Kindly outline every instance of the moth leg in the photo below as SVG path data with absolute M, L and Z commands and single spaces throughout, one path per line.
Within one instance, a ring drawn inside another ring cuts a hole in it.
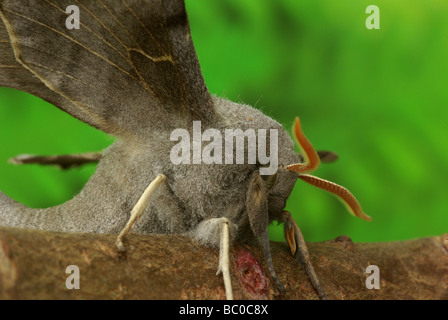
M 302 265 L 318 295 L 320 299 L 327 300 L 327 297 L 321 285 L 310 259 L 309 253 L 307 248 L 306 243 L 300 230 L 298 226 L 294 220 L 292 216 L 287 210 L 282 213 L 282 217 L 284 224 L 284 233 L 292 254 L 301 265 Z
M 90 153 L 75 154 L 65 155 L 56 155 L 44 156 L 23 154 L 9 159 L 9 163 L 17 165 L 30 164 L 49 165 L 53 165 L 58 166 L 62 169 L 66 170 L 71 168 L 78 167 L 85 164 L 97 162 L 101 159 L 103 153 L 99 152 L 94 152 Z
M 162 182 L 166 180 L 166 176 L 160 173 L 149 185 L 144 192 L 140 198 L 137 203 L 133 208 L 131 212 L 131 216 L 126 225 L 122 230 L 118 236 L 116 241 L 116 245 L 119 252 L 124 252 L 127 250 L 123 244 L 123 239 L 129 232 L 136 221 L 143 213 L 147 207 L 151 196 Z
M 236 229 L 236 225 L 231 222 L 227 217 L 221 217 L 219 218 L 213 218 L 202 221 L 195 229 L 190 232 L 190 236 L 200 243 L 211 246 L 215 246 L 219 243 L 220 248 L 218 269 L 216 274 L 218 275 L 222 273 L 227 300 L 233 300 L 233 293 L 230 274 L 230 262 L 229 251 L 231 240 L 231 235 Z
M 246 203 L 246 208 L 250 226 L 257 241 L 262 250 L 271 276 L 281 294 L 286 293 L 285 288 L 276 274 L 273 263 L 271 254 L 268 227 L 269 223 L 268 202 L 268 193 L 267 186 L 261 177 L 258 171 L 257 171 L 252 174 L 247 192 Z
M 262 248 L 270 274 L 276 284 L 277 287 L 281 294 L 285 294 L 286 292 L 284 285 L 282 283 L 279 279 L 275 271 L 272 259 L 268 230 L 266 227 L 266 231 L 263 234 L 258 237 L 258 240 Z
M 224 217 L 219 219 L 220 225 L 220 243 L 219 264 L 217 272 L 217 276 L 222 272 L 225 289 L 226 295 L 226 300 L 233 300 L 233 293 L 230 275 L 230 260 L 229 256 L 230 240 L 230 225 L 229 227 L 230 222 L 228 218 Z

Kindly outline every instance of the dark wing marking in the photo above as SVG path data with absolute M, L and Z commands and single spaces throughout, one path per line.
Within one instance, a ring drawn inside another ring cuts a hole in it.
M 216 117 L 212 101 L 203 79 L 191 37 L 183 0 L 23 0 L 0 0 L 0 16 L 3 23 L 0 27 L 0 84 L 26 91 L 45 99 L 74 116 L 106 132 L 118 135 L 133 135 L 155 129 L 183 126 L 192 120 L 202 120 L 206 125 L 212 123 Z M 80 10 L 80 30 L 68 30 L 65 25 L 66 17 L 65 8 L 70 5 L 77 5 Z

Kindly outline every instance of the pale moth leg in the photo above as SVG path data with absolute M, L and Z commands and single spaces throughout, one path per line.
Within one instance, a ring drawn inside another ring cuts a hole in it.
M 229 224 L 230 222 L 228 218 L 222 217 L 224 218 L 219 218 L 220 228 L 220 245 L 219 264 L 217 274 L 218 276 L 221 272 L 223 275 L 223 277 L 226 295 L 226 300 L 233 300 L 233 293 L 230 275 L 230 261 L 229 257 L 230 237 L 230 229 Z
M 162 182 L 166 180 L 166 176 L 160 173 L 149 185 L 144 192 L 134 207 L 131 212 L 131 216 L 126 225 L 117 237 L 116 244 L 119 252 L 125 252 L 126 249 L 123 243 L 123 239 L 129 232 L 136 221 L 143 213 L 147 207 L 149 203 L 151 196 Z
M 189 233 L 197 242 L 214 247 L 219 242 L 219 249 L 220 247 L 218 269 L 216 275 L 222 274 L 223 276 L 225 292 L 227 300 L 233 300 L 233 292 L 230 274 L 230 260 L 229 253 L 231 240 L 230 233 L 237 227 L 226 217 L 221 217 L 217 218 L 212 218 L 204 220 L 198 224 L 196 228 Z

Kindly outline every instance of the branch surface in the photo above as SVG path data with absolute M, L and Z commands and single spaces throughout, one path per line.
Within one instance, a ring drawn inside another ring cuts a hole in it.
M 130 235 L 125 243 L 128 249 L 126 256 L 120 255 L 114 245 L 117 235 L 55 233 L 0 227 L 0 299 L 226 299 L 222 277 L 216 275 L 218 264 L 218 251 L 199 245 L 186 236 L 176 235 Z M 385 243 L 354 243 L 345 235 L 330 241 L 308 244 L 313 264 L 329 299 L 448 299 L 448 233 L 440 236 L 404 241 Z M 235 299 L 318 299 L 305 273 L 292 256 L 286 244 L 272 241 L 272 255 L 277 274 L 287 290 L 286 295 L 278 295 L 274 285 L 270 280 L 260 252 L 256 248 L 238 244 L 233 246 L 231 252 L 231 273 Z M 64 273 L 68 265 L 77 265 L 80 271 L 80 290 L 67 290 L 65 280 L 71 275 Z M 380 289 L 366 289 L 367 276 L 366 268 L 370 265 L 378 265 L 380 272 Z

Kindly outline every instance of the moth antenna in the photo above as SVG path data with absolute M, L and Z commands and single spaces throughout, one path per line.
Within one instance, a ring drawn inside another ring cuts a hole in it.
M 296 117 L 294 125 L 292 129 L 293 136 L 299 148 L 304 159 L 304 163 L 292 164 L 287 166 L 286 169 L 294 172 L 301 173 L 311 172 L 315 170 L 319 167 L 320 163 L 320 159 L 318 154 L 312 145 L 306 137 L 302 131 L 300 122 L 299 117 Z
M 356 216 L 368 221 L 373 220 L 369 216 L 364 213 L 359 203 L 352 193 L 347 189 L 337 184 L 311 175 L 305 174 L 299 174 L 298 178 L 312 185 L 324 190 L 328 191 L 333 194 L 337 196 L 337 198 L 341 200 L 348 210 L 352 215 Z
M 304 161 L 303 163 L 287 165 L 285 169 L 298 173 L 298 178 L 308 183 L 324 190 L 328 191 L 337 196 L 337 198 L 341 200 L 351 214 L 368 221 L 373 219 L 364 213 L 358 201 L 349 190 L 335 183 L 313 176 L 304 173 L 306 173 L 317 169 L 320 163 L 319 155 L 306 137 L 301 129 L 300 119 L 296 117 L 293 129 L 293 134 L 300 149 L 301 150 Z

